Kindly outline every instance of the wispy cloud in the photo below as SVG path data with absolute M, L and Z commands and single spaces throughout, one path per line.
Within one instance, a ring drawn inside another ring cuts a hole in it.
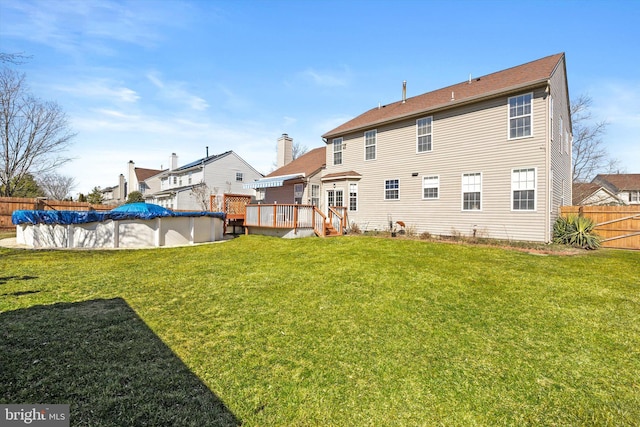
M 301 73 L 301 75 L 304 79 L 312 81 L 316 85 L 327 87 L 340 87 L 347 86 L 350 80 L 350 72 L 346 66 L 343 70 L 337 71 L 321 71 L 309 68 Z
M 157 46 L 164 38 L 161 28 L 180 25 L 186 18 L 188 7 L 179 7 L 180 3 L 166 2 L 163 8 L 150 8 L 146 2 L 128 2 L 124 3 L 108 0 L 25 0 L 4 3 L 5 13 L 11 12 L 13 19 L 3 19 L 1 34 L 46 45 L 58 50 L 69 52 L 89 51 L 93 53 L 110 54 L 115 53 L 114 48 L 107 45 L 110 40 L 146 47 Z
M 119 103 L 135 103 L 141 98 L 136 91 L 118 84 L 110 82 L 105 79 L 97 79 L 99 80 L 80 82 L 73 86 L 56 86 L 55 89 L 64 92 L 77 96 L 96 98 L 100 98 L 109 101 Z
M 159 91 L 159 96 L 166 99 L 185 105 L 194 110 L 199 111 L 205 111 L 209 106 L 206 100 L 189 92 L 185 87 L 187 83 L 181 82 L 168 82 L 161 79 L 160 75 L 156 72 L 151 72 L 146 75 L 148 79 Z

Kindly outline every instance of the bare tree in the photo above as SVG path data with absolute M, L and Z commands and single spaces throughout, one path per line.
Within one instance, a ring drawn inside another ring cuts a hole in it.
M 298 158 L 304 154 L 308 151 L 308 147 L 306 145 L 302 145 L 299 141 L 294 141 L 292 145 L 292 159 L 294 160 Z
M 191 191 L 191 195 L 193 195 L 203 211 L 209 211 L 210 197 L 213 193 L 212 193 L 207 185 L 205 181 L 201 181 L 200 183 L 193 185 Z
M 579 98 L 572 101 L 570 110 L 573 132 L 572 154 L 573 166 L 573 182 L 587 182 L 593 178 L 598 172 L 614 172 L 618 166 L 618 160 L 610 157 L 602 138 L 606 130 L 608 123 L 605 121 L 593 122 L 590 110 L 592 99 L 588 96 L 583 94 Z
M 24 63 L 32 57 L 21 53 L 10 53 L 0 52 L 0 63 L 10 63 L 15 65 L 19 65 Z
M 73 177 L 61 175 L 54 172 L 52 173 L 46 174 L 37 179 L 39 186 L 44 190 L 46 197 L 57 200 L 63 200 L 68 197 L 77 184 Z
M 3 187 L 3 196 L 12 196 L 16 191 L 16 183 L 22 182 L 22 177 L 29 173 L 38 176 L 50 173 L 71 159 L 61 154 L 67 149 L 75 135 L 71 132 L 66 115 L 57 103 L 39 100 L 30 94 L 24 80 L 24 75 L 4 67 L 0 72 L 0 183 Z

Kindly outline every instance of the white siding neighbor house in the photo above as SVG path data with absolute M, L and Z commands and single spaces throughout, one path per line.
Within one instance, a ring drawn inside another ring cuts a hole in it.
M 324 206 L 345 206 L 351 223 L 356 223 L 361 230 L 388 230 L 400 221 L 417 233 L 472 236 L 502 239 L 550 242 L 552 238 L 552 227 L 561 205 L 570 204 L 572 188 L 571 148 L 572 130 L 570 117 L 565 55 L 561 53 L 484 76 L 471 78 L 460 83 L 413 97 L 406 97 L 406 85 L 400 101 L 376 107 L 324 134 L 326 145 L 326 168 L 322 176 Z
M 175 210 L 198 211 L 211 209 L 217 211 L 222 210 L 222 195 L 227 194 L 242 194 L 255 196 L 255 189 L 243 189 L 243 184 L 264 177 L 261 173 L 256 170 L 233 151 L 228 151 L 222 154 L 209 156 L 178 167 L 178 156 L 174 153 L 170 156 L 169 169 L 160 172 L 148 178 L 144 182 L 143 194 L 145 201 L 157 204 Z M 211 196 L 215 196 L 214 201 L 215 206 L 210 206 Z
M 603 188 L 616 195 L 622 204 L 627 205 L 640 205 L 640 174 L 598 174 L 592 181 L 592 183 L 602 186 Z

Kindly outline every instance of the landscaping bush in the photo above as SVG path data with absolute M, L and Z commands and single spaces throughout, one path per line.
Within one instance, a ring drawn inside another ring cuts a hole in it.
M 593 230 L 595 226 L 594 222 L 589 217 L 570 215 L 566 217 L 558 217 L 553 228 L 553 239 L 554 243 L 562 244 L 587 249 L 597 249 L 600 245 L 600 238 Z

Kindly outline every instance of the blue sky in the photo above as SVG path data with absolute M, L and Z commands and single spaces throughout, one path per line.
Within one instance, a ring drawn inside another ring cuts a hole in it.
M 269 173 L 275 160 L 276 140 L 283 132 L 312 149 L 323 145 L 321 134 L 375 106 L 400 100 L 403 80 L 407 81 L 407 96 L 413 96 L 479 76 L 560 52 L 566 52 L 570 97 L 588 94 L 593 100 L 593 119 L 610 121 L 605 139 L 609 150 L 627 172 L 640 173 L 640 28 L 640 1 L 330 1 L 191 1 L 157 0 L 115 1 L 0 0 L 0 52 L 22 52 L 33 59 L 15 68 L 25 73 L 33 93 L 43 99 L 57 101 L 68 115 L 76 137 L 69 155 L 75 159 L 60 172 L 76 177 L 77 191 L 87 193 L 95 186 L 116 186 L 119 173 L 125 173 L 129 159 L 139 167 L 166 168 L 170 154 L 176 151 L 181 165 L 205 156 L 206 146 L 213 155 L 232 149 L 262 173 Z

